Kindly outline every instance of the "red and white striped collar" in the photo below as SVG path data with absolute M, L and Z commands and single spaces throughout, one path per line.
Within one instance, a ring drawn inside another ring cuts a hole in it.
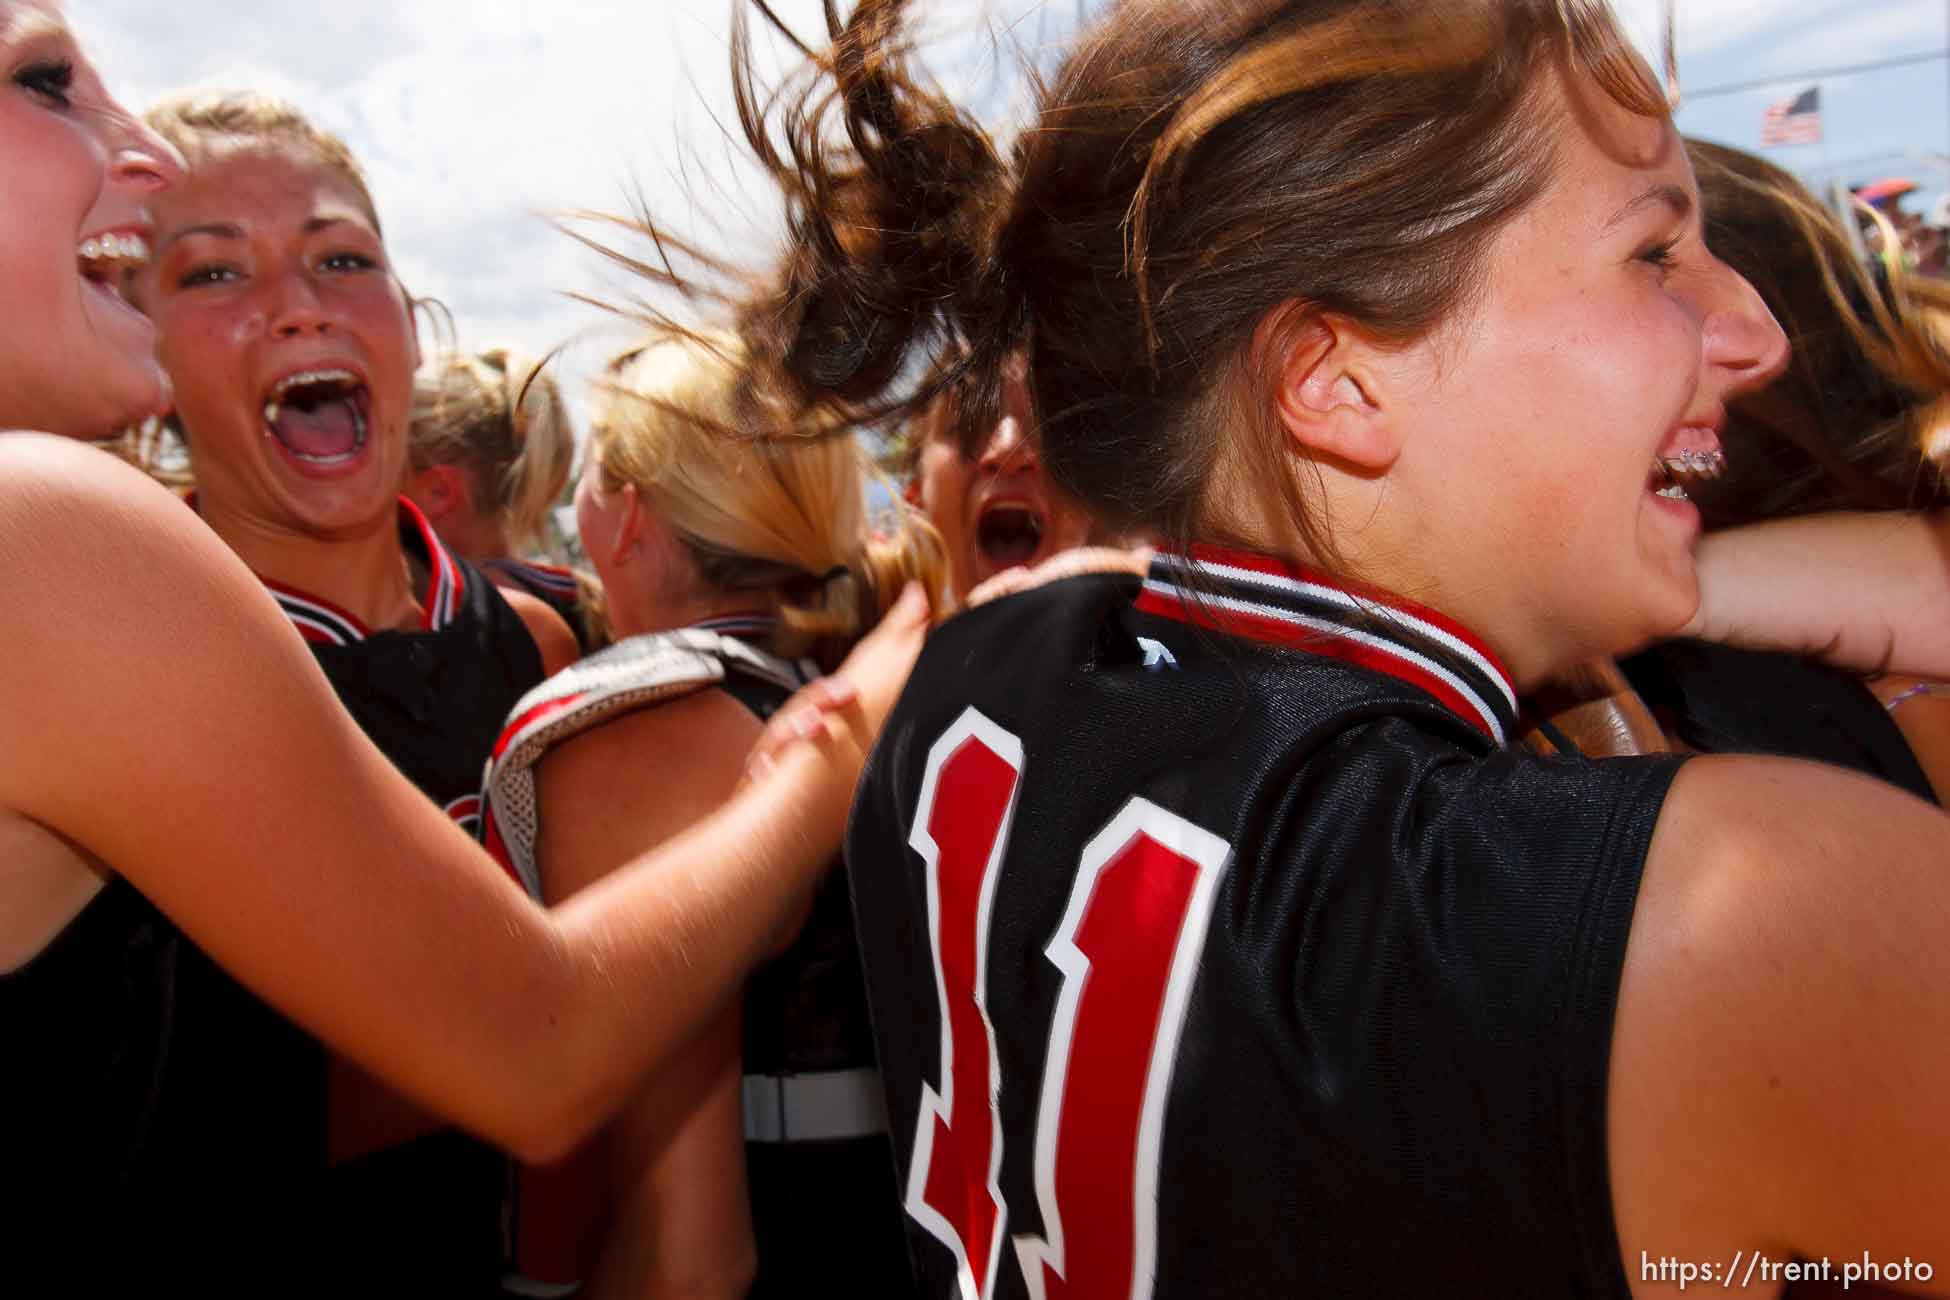
M 398 498 L 400 539 L 405 550 L 423 563 L 428 573 L 428 584 L 422 599 L 422 630 L 436 633 L 451 624 L 459 612 L 465 591 L 465 577 L 460 567 L 418 508 L 404 496 Z M 349 645 L 364 640 L 373 633 L 360 619 L 329 601 L 260 575 L 260 580 L 306 641 L 316 644 Z
M 1422 689 L 1501 746 L 1514 736 L 1517 704 L 1512 678 L 1492 650 L 1463 626 L 1434 610 L 1380 590 L 1356 586 L 1252 552 L 1197 545 L 1190 556 L 1160 550 L 1136 603 L 1144 612 L 1210 627 L 1235 635 L 1331 657 L 1387 674 Z

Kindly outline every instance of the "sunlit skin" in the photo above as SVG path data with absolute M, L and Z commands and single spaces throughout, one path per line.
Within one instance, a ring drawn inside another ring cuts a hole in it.
M 85 275 L 78 250 L 105 235 L 146 239 L 150 228 L 149 203 L 181 174 L 180 159 L 108 94 L 66 23 L 61 7 L 46 0 L 14 0 L 0 7 L 0 155 L 7 159 L 7 182 L 0 190 L 0 281 L 7 285 L 8 310 L 0 313 L 0 427 L 31 427 L 90 437 L 109 436 L 168 405 L 166 382 L 153 356 L 154 330 L 111 288 L 114 277 L 95 265 Z
M 419 358 L 408 296 L 390 267 L 375 219 L 355 186 L 333 167 L 274 144 L 252 143 L 215 151 L 157 206 L 156 259 L 137 282 L 137 298 L 159 325 L 161 358 L 175 382 L 176 411 L 195 460 L 201 514 L 258 572 L 335 600 L 379 626 L 408 626 L 416 618 L 411 587 L 400 578 L 394 504 L 404 473 L 412 375 Z M 364 434 L 357 446 L 325 463 L 308 460 L 272 429 L 267 411 L 281 381 L 298 374 L 328 372 L 353 376 Z
M 1500 232 L 1490 248 L 1478 295 L 1428 337 L 1406 347 L 1384 347 L 1347 320 L 1327 316 L 1286 345 L 1277 406 L 1296 447 L 1311 462 L 1328 531 L 1362 578 L 1439 608 L 1487 638 L 1524 688 L 1560 667 L 1678 630 L 1699 605 L 1693 555 L 1700 519 L 1691 503 L 1657 495 L 1656 460 L 1716 448 L 1728 398 L 1769 380 L 1786 363 L 1786 340 L 1753 289 L 1706 249 L 1691 166 L 1670 121 L 1637 117 L 1590 87 L 1559 84 L 1548 98 L 1566 118 L 1552 184 Z

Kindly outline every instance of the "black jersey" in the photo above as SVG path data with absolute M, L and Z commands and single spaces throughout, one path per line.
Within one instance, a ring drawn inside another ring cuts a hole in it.
M 265 586 L 306 640 L 341 701 L 370 739 L 418 788 L 471 832 L 479 826 L 481 774 L 511 707 L 543 677 L 539 650 L 520 617 L 481 572 L 446 549 L 411 501 L 401 497 L 399 529 L 403 548 L 428 574 L 420 631 L 374 630 L 332 603 L 267 579 Z
M 1896 723 L 1859 677 L 1788 654 L 1752 651 L 1693 640 L 1667 641 L 1622 661 L 1620 667 L 1668 733 L 1701 752 L 1774 754 L 1826 762 L 1877 777 L 1935 804 L 1937 797 Z
M 7 1124 L 0 1163 L 0 1248 L 7 1295 L 258 1294 L 271 1269 L 290 1294 L 310 1294 L 307 1271 L 289 1264 L 314 1255 L 312 1198 L 324 1166 L 323 1057 L 316 1043 L 230 979 L 125 880 L 113 879 L 39 955 L 0 979 L 0 1024 L 6 1028 L 6 1059 L 0 1070 L 0 1107 Z
M 479 829 L 481 773 L 511 706 L 542 680 L 541 656 L 526 626 L 485 576 L 449 551 L 409 500 L 399 501 L 401 545 L 428 574 L 421 631 L 373 630 L 327 601 L 266 579 L 273 597 L 304 636 L 341 702 L 371 740 L 417 787 L 471 833 Z M 506 1250 L 501 1218 L 508 1167 L 502 1154 L 450 1129 L 339 1165 L 330 1173 L 324 1211 L 334 1250 L 326 1262 L 348 1290 L 432 1288 L 430 1294 L 460 1294 L 496 1286 Z
M 829 1293 L 893 1300 L 913 1292 L 865 993 L 843 865 L 824 881 L 794 942 L 753 972 L 743 996 L 743 1086 L 748 1190 L 759 1265 L 752 1297 Z M 701 688 L 723 689 L 763 720 L 816 673 L 815 665 L 790 663 L 747 643 L 768 637 L 775 625 L 769 616 L 729 615 L 673 631 L 627 638 L 558 675 L 521 700 L 497 748 L 485 785 L 490 848 L 532 892 L 541 893 L 535 846 L 540 829 L 533 770 L 550 748 L 607 720 Z
M 564 567 L 508 558 L 499 558 L 483 561 L 480 567 L 497 584 L 510 585 L 541 600 L 561 615 L 574 634 L 582 653 L 587 654 L 595 647 L 594 631 L 582 602 L 582 592 L 575 572 Z
M 928 1296 L 1626 1296 L 1610 1206 L 1605 1125 L 1606 1075 L 1618 982 L 1645 851 L 1678 759 L 1544 759 L 1505 749 L 1515 709 L 1508 677 L 1481 643 L 1440 615 L 1240 553 L 1200 550 L 1197 562 L 1161 554 L 1149 578 L 1077 578 L 976 609 L 934 632 L 869 764 L 847 834 L 854 903 L 917 1268 Z

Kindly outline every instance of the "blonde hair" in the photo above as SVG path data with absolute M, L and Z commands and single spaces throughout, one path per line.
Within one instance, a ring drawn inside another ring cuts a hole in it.
M 660 335 L 614 358 L 601 388 L 587 448 L 610 490 L 629 484 L 690 551 L 705 584 L 719 591 L 773 589 L 780 593 L 780 626 L 773 649 L 783 655 L 835 656 L 872 626 L 910 578 L 923 582 L 936 609 L 942 609 L 948 573 L 944 548 L 934 528 L 890 494 L 890 509 L 899 514 L 886 532 L 875 535 L 866 502 L 866 482 L 873 471 L 856 438 L 744 436 L 726 430 L 767 428 L 745 376 L 744 347 L 732 337 Z
M 339 136 L 318 127 L 287 101 L 252 91 L 187 91 L 163 98 L 145 114 L 145 121 L 183 154 L 192 169 L 215 153 L 253 144 L 274 145 L 335 171 L 352 186 L 379 234 L 384 235 L 366 178 L 349 146 Z
M 511 544 L 518 549 L 538 542 L 549 507 L 559 498 L 568 479 L 573 457 L 573 436 L 560 389 L 542 367 L 504 346 L 466 355 L 447 353 L 424 365 L 416 376 L 408 444 L 412 469 L 417 473 L 435 465 L 459 465 L 469 470 L 473 508 L 499 519 Z

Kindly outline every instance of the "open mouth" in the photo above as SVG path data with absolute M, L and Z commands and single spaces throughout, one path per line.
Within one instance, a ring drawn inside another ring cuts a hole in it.
M 1028 506 L 1017 504 L 1002 504 L 985 509 L 978 518 L 976 541 L 983 558 L 998 571 L 1027 564 L 1033 559 L 1042 543 L 1046 526 L 1044 518 Z
M 1656 495 L 1670 500 L 1687 501 L 1691 499 L 1688 488 L 1720 478 L 1726 467 L 1726 458 L 1722 450 L 1689 450 L 1671 456 L 1655 457 L 1647 486 Z
M 148 242 L 140 235 L 111 233 L 86 237 L 77 248 L 77 261 L 80 274 L 90 284 L 126 301 L 123 286 L 128 274 L 148 264 L 150 257 Z
M 367 441 L 370 401 L 366 386 L 350 370 L 322 369 L 297 373 L 279 381 L 267 395 L 262 413 L 266 430 L 297 462 L 326 468 L 347 464 L 361 453 Z

